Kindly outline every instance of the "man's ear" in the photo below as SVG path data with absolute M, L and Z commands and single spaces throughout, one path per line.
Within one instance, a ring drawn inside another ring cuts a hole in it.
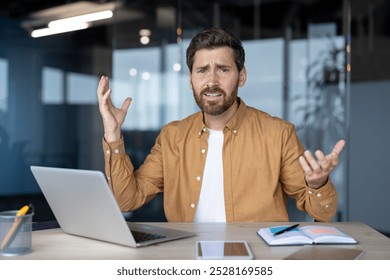
M 193 90 L 192 81 L 191 76 L 191 72 L 189 72 L 188 77 L 188 79 L 191 90 Z
M 241 87 L 245 85 L 246 80 L 247 76 L 247 72 L 245 67 L 245 65 L 241 71 L 240 70 L 239 77 L 239 86 Z

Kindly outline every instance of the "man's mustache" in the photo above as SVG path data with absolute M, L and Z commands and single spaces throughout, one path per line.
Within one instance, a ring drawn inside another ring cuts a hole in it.
M 226 92 L 224 90 L 217 86 L 215 86 L 210 88 L 208 87 L 206 88 L 201 91 L 201 95 L 203 95 L 207 93 L 220 93 L 226 95 Z

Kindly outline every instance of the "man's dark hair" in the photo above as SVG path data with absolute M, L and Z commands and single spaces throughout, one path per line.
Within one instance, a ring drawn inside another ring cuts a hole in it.
M 196 51 L 203 49 L 213 49 L 221 47 L 229 47 L 233 50 L 235 62 L 239 72 L 243 69 L 245 60 L 245 52 L 242 46 L 241 41 L 225 30 L 217 28 L 213 28 L 199 33 L 192 39 L 186 52 L 186 60 L 188 68 L 192 73 L 194 58 Z

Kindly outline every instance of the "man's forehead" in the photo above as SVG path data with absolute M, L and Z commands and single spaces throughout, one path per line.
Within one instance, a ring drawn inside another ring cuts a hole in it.
M 197 51 L 196 52 L 194 56 L 194 64 L 200 63 L 202 64 L 206 62 L 207 61 L 218 61 L 225 64 L 228 63 L 234 63 L 234 57 L 233 50 L 229 47 L 220 47 L 216 48 L 210 48 L 212 49 L 207 48 L 201 49 Z

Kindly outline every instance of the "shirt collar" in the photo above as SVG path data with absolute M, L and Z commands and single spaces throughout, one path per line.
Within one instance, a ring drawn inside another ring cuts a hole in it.
M 242 123 L 245 117 L 247 107 L 243 100 L 241 100 L 238 96 L 237 98 L 238 108 L 233 117 L 229 120 L 224 129 L 224 131 L 226 130 L 230 131 L 234 134 L 233 135 L 237 136 L 238 133 Z M 207 128 L 204 122 L 203 113 L 201 112 L 200 111 L 199 115 L 201 118 L 200 126 L 201 126 L 198 131 L 198 136 L 200 137 L 205 133 L 207 132 Z

